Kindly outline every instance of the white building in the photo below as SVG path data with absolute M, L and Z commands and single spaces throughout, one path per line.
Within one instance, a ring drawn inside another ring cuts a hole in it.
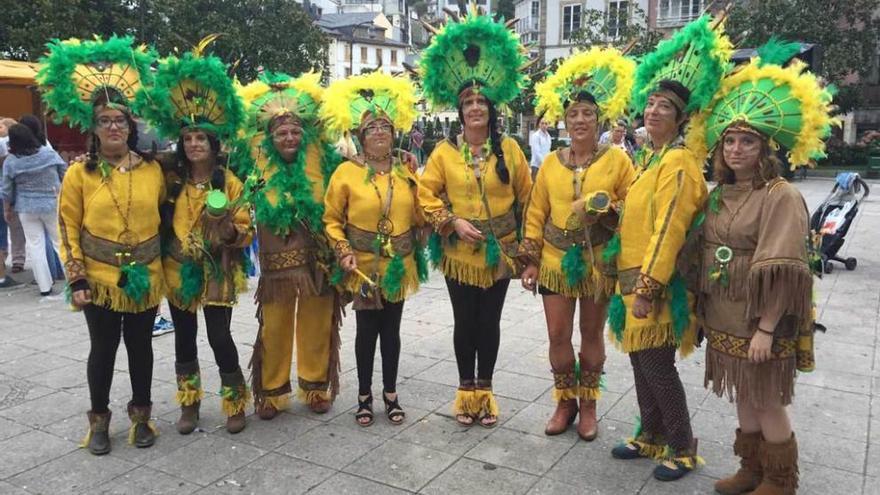
M 379 68 L 384 72 L 392 74 L 402 72 L 408 44 L 392 39 L 393 25 L 383 13 L 364 13 L 324 14 L 316 23 L 331 39 L 328 49 L 328 69 L 330 80 L 342 78 Z
M 532 51 L 542 56 L 545 63 L 549 63 L 554 59 L 568 57 L 572 52 L 573 47 L 572 38 L 577 32 L 586 26 L 588 9 L 601 12 L 606 16 L 611 32 L 609 41 L 615 38 L 616 27 L 621 28 L 633 21 L 635 7 L 639 8 L 648 16 L 650 0 L 631 0 L 627 1 L 609 0 L 520 0 L 515 6 L 516 15 L 519 20 L 516 29 L 524 43 L 534 43 Z
M 457 13 L 460 13 L 457 0 L 428 0 L 427 18 L 441 19 L 446 17 L 444 9 L 450 10 Z M 494 5 L 497 0 L 476 0 L 477 6 L 487 12 L 491 12 Z M 465 0 L 466 6 L 470 6 L 471 0 Z

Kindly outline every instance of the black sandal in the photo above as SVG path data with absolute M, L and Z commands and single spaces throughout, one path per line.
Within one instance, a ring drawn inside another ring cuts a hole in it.
M 367 427 L 372 425 L 374 421 L 374 416 L 372 406 L 373 398 L 372 395 L 363 400 L 358 399 L 358 409 L 355 415 L 355 418 L 358 425 L 362 427 Z M 360 421 L 365 418 L 369 420 L 365 422 Z
M 397 425 L 402 424 L 405 419 L 405 413 L 399 404 L 399 397 L 392 401 L 387 396 L 386 392 L 383 391 L 383 398 L 386 409 L 386 415 L 388 419 L 392 424 Z

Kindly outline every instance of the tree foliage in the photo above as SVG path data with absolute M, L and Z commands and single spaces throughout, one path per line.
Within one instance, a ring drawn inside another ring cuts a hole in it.
M 576 48 L 586 50 L 595 45 L 606 46 L 611 45 L 621 49 L 629 48 L 628 55 L 636 56 L 652 51 L 663 37 L 663 33 L 649 28 L 647 21 L 647 15 L 642 8 L 633 5 L 625 16 L 615 19 L 611 19 L 607 11 L 592 9 L 584 9 L 581 14 L 581 29 L 572 35 L 572 41 Z
M 3 10 L 3 22 L 0 26 L 0 57 L 34 61 L 43 54 L 45 42 L 52 38 L 89 38 L 94 35 L 131 34 L 137 41 L 153 44 L 162 54 L 186 51 L 208 34 L 222 33 L 208 50 L 229 62 L 237 62 L 235 73 L 241 81 L 250 81 L 262 70 L 297 73 L 311 69 L 321 70 L 326 63 L 326 38 L 297 2 L 283 0 L 61 0 L 33 0 L 25 2 L 7 2 Z
M 822 0 L 748 0 L 735 3 L 726 25 L 728 34 L 742 47 L 757 47 L 764 43 L 773 35 L 789 40 L 820 45 L 823 52 L 817 72 L 828 81 L 839 86 L 840 90 L 834 101 L 841 111 L 845 112 L 860 105 L 862 92 L 858 83 L 850 84 L 852 75 L 868 76 L 873 67 L 871 61 L 876 60 L 880 33 L 880 19 L 876 14 L 880 8 L 880 0 L 851 0 L 830 2 Z

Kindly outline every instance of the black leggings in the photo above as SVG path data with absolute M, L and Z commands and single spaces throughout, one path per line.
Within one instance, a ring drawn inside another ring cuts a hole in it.
M 380 338 L 380 350 L 382 358 L 382 367 L 384 391 L 390 393 L 396 392 L 396 385 L 401 344 L 400 335 L 400 326 L 404 301 L 392 303 L 383 300 L 383 310 L 356 310 L 356 330 L 355 349 L 359 386 L 359 395 L 371 395 L 372 380 L 374 359 L 377 338 Z
M 640 411 L 642 430 L 646 435 L 663 438 L 676 453 L 685 452 L 692 448 L 693 437 L 685 392 L 675 365 L 675 347 L 665 347 L 638 351 L 629 354 L 634 373 L 637 400 Z
M 239 360 L 237 350 L 230 331 L 232 308 L 223 306 L 207 305 L 202 307 L 207 329 L 206 331 L 209 343 L 214 353 L 215 360 L 221 373 L 232 373 L 239 370 Z M 169 304 L 170 312 L 175 328 L 175 350 L 177 363 L 189 363 L 198 360 L 196 339 L 198 324 L 197 314 Z
M 510 279 L 503 279 L 486 289 L 462 283 L 447 277 L 446 281 L 454 316 L 454 345 L 460 380 L 469 382 L 475 378 L 475 361 L 478 360 L 476 378 L 480 380 L 492 380 L 500 342 L 500 319 Z
M 113 378 L 116 354 L 121 336 L 124 340 L 128 358 L 129 375 L 132 389 L 132 397 L 131 404 L 135 406 L 151 406 L 151 386 L 153 365 L 152 332 L 157 306 L 138 313 L 126 313 L 114 311 L 107 308 L 89 304 L 83 308 L 89 332 L 91 343 L 87 366 L 87 377 L 89 386 L 92 412 L 99 413 L 107 413 L 109 404 L 109 395 Z

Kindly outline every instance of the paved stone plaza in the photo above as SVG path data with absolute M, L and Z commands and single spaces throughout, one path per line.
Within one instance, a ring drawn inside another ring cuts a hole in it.
M 113 452 L 99 459 L 77 447 L 87 427 L 88 392 L 84 367 L 89 345 L 83 316 L 69 311 L 61 300 L 40 301 L 35 285 L 0 293 L 0 494 L 118 493 L 217 494 L 247 493 L 394 494 L 400 493 L 661 494 L 711 493 L 713 480 L 736 469 L 731 445 L 736 422 L 733 405 L 703 390 L 703 350 L 678 365 L 686 386 L 695 435 L 707 465 L 680 482 L 662 484 L 651 477 L 652 463 L 646 460 L 622 462 L 610 458 L 610 447 L 631 432 L 637 413 L 632 373 L 626 356 L 608 347 L 606 390 L 600 404 L 600 437 L 590 444 L 579 440 L 573 430 L 554 438 L 543 436 L 544 422 L 553 410 L 545 325 L 540 301 L 512 282 L 503 316 L 501 349 L 494 383 L 502 414 L 499 428 L 459 428 L 449 413 L 458 377 L 452 347 L 452 314 L 442 277 L 436 276 L 406 306 L 402 328 L 403 347 L 398 390 L 408 418 L 403 426 L 393 427 L 381 413 L 379 362 L 375 381 L 377 422 L 370 428 L 359 428 L 353 419 L 357 384 L 353 349 L 354 319 L 350 310 L 343 329 L 342 392 L 329 415 L 312 415 L 300 403 L 270 422 L 249 415 L 248 429 L 235 436 L 226 433 L 218 399 L 219 377 L 205 336 L 200 336 L 199 350 L 207 396 L 202 408 L 201 429 L 186 437 L 177 434 L 173 424 L 178 414 L 174 401 L 174 334 L 154 338 L 154 414 L 161 434 L 154 448 L 139 450 L 126 444 L 128 421 L 124 409 L 130 393 L 124 348 L 119 351 L 111 399 Z M 800 446 L 801 494 L 880 494 L 880 353 L 877 322 L 880 305 L 880 199 L 868 198 L 850 234 L 843 253 L 860 258 L 856 272 L 839 269 L 818 283 L 820 320 L 829 330 L 817 336 L 817 371 L 799 376 L 793 415 Z M 248 362 L 257 327 L 249 294 L 234 313 L 233 330 L 243 364 Z M 812 209 L 825 197 L 833 183 L 824 179 L 797 183 Z

